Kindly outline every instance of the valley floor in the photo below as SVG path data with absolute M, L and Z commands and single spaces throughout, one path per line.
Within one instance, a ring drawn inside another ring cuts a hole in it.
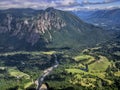
M 6 53 L 0 54 L 0 66 L 1 64 L 0 71 L 0 86 L 1 90 L 36 90 L 36 86 L 35 82 L 37 78 L 38 80 L 37 85 L 39 85 L 39 87 L 44 84 L 51 90 L 102 90 L 111 90 L 116 89 L 114 90 L 119 90 L 120 85 L 119 80 L 120 82 L 120 69 L 118 65 L 118 63 L 116 67 L 116 65 L 119 61 L 115 61 L 105 54 L 101 53 L 100 47 L 96 47 L 94 48 L 86 49 L 80 52 L 76 52 L 76 55 L 75 53 L 70 55 L 69 51 L 61 51 L 35 52 L 16 52 Z M 118 52 L 117 50 L 117 55 L 119 55 Z

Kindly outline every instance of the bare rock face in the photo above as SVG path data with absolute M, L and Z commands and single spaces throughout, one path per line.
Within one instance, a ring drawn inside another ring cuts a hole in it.
M 59 30 L 66 25 L 64 21 L 65 20 L 61 20 L 63 19 L 59 17 L 58 16 L 56 12 L 51 12 L 53 11 L 49 12 L 44 12 L 42 15 L 38 16 L 38 19 L 36 24 L 39 32 L 40 30 L 43 34 L 44 33 L 48 30 L 51 30 L 52 28 L 56 28 L 54 29 Z
M 8 14 L 7 14 L 5 20 L 4 18 L 3 22 L 0 23 L 0 33 L 4 33 L 8 31 L 11 31 L 12 26 L 11 28 L 12 16 Z
M 52 9 L 48 11 L 46 10 L 41 13 L 40 12 L 37 16 L 29 17 L 29 18 L 27 17 L 17 18 L 11 15 L 12 14 L 7 14 L 3 22 L 1 22 L 5 25 L 0 25 L 0 33 L 12 32 L 11 35 L 11 36 L 15 36 L 19 39 L 21 39 L 25 38 L 28 43 L 32 43 L 30 44 L 33 45 L 37 43 L 41 36 L 42 35 L 43 35 L 47 32 L 49 35 L 49 39 L 52 39 L 52 34 L 51 36 L 50 30 L 55 29 L 55 30 L 59 30 L 65 26 L 66 26 L 66 24 L 63 19 L 59 17 L 57 13 L 54 9 Z
M 7 23 L 8 29 L 10 32 L 11 28 L 12 16 L 8 14 L 7 16 L 8 24 Z

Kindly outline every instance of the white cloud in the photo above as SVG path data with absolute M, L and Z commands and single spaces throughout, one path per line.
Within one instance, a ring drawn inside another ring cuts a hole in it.
M 40 9 L 44 9 L 48 7 L 54 7 L 59 9 L 64 8 L 68 9 L 74 6 L 78 5 L 79 4 L 75 1 L 77 0 L 1 0 L 0 3 L 0 9 L 16 8 L 29 8 Z
M 105 8 L 105 6 L 103 4 L 108 4 L 106 3 L 118 1 L 120 0 L 104 0 L 106 1 L 102 3 L 100 2 L 93 2 L 93 0 L 92 1 L 91 3 L 89 0 L 0 0 L 0 9 L 16 8 L 29 8 L 40 9 L 44 9 L 48 7 L 54 7 L 58 9 L 67 10 L 81 9 L 85 9 L 83 8 L 87 9 L 100 8 Z M 83 1 L 84 1 L 84 3 L 80 3 Z M 113 7 L 116 5 L 112 5 Z M 103 5 L 103 7 L 101 6 Z
M 110 2 L 120 1 L 118 0 L 106 0 L 104 1 L 109 3 Z
M 61 4 L 62 5 L 70 5 L 75 3 L 77 1 L 73 0 L 63 0 L 59 1 Z

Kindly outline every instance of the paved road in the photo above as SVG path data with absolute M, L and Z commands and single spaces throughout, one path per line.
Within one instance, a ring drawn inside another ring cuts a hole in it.
M 58 59 L 57 61 L 57 56 L 54 54 L 55 61 L 55 65 L 52 66 L 47 69 L 45 69 L 43 75 L 40 77 L 35 81 L 36 85 L 37 85 L 36 90 L 41 90 L 41 86 L 46 76 L 50 74 L 54 69 L 55 68 L 57 68 L 59 64 Z

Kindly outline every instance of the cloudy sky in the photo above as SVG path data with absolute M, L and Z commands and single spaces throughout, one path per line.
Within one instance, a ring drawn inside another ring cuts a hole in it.
M 120 0 L 0 0 L 0 9 L 16 8 L 29 8 L 40 9 L 44 9 L 48 7 L 53 7 L 58 9 L 67 10 L 71 10 L 86 9 L 106 9 L 115 7 L 119 7 L 120 9 Z

